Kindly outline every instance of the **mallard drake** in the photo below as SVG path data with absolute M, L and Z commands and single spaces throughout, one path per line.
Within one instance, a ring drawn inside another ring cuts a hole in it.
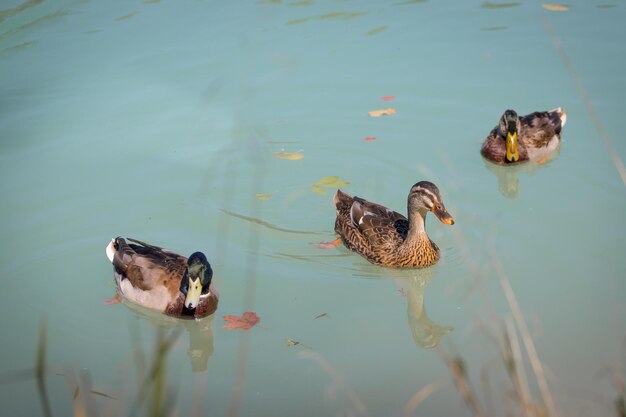
M 502 116 L 498 125 L 489 134 L 482 146 L 481 153 L 484 157 L 494 163 L 503 165 L 511 163 L 533 160 L 540 160 L 559 146 L 562 128 L 566 122 L 566 112 L 560 107 L 549 111 L 532 113 L 520 118 L 514 110 L 506 110 Z
M 338 189 L 334 197 L 336 212 L 335 231 L 339 234 L 344 245 L 362 256 L 372 263 L 384 266 L 403 268 L 418 268 L 430 266 L 437 262 L 440 257 L 439 250 L 436 244 L 430 240 L 425 230 L 425 216 L 431 210 L 442 223 L 453 225 L 455 220 L 446 210 L 442 201 L 439 190 L 435 184 L 427 181 L 422 181 L 415 184 L 411 189 L 408 196 L 408 219 L 402 215 L 385 207 L 358 197 L 352 197 Z
M 194 252 L 188 259 L 171 251 L 133 239 L 127 239 L 136 244 L 128 244 L 121 236 L 110 241 L 105 251 L 114 268 L 117 287 L 122 296 L 138 304 L 172 316 L 183 318 L 201 318 L 213 314 L 217 308 L 219 297 L 216 287 L 211 283 L 213 271 L 205 255 L 201 252 Z

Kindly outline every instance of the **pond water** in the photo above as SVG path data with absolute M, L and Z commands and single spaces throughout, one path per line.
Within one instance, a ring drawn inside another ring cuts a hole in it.
M 620 135 L 626 89 L 626 7 L 618 1 L 568 2 L 568 10 L 549 10 L 534 2 L 322 1 L 277 0 L 237 2 L 200 1 L 41 1 L 3 0 L 0 12 L 0 166 L 2 201 L 0 392 L 1 415 L 148 415 L 160 403 L 172 415 L 283 416 L 504 415 L 523 415 L 517 395 L 557 416 L 615 415 L 626 364 L 626 198 L 623 165 L 626 143 Z M 341 188 L 404 213 L 409 187 L 423 179 L 436 183 L 456 224 L 450 227 L 429 216 L 426 230 L 442 251 L 442 261 L 427 270 L 403 271 L 376 267 L 342 247 L 327 250 L 313 244 L 334 240 L 333 186 L 312 186 L 332 175 L 348 183 Z M 124 303 L 106 304 L 115 294 L 112 268 L 103 251 L 111 237 L 130 236 L 186 254 L 202 249 L 212 263 L 221 297 L 217 314 L 199 322 L 175 321 Z M 508 107 L 522 114 L 563 106 L 568 115 L 560 151 L 545 163 L 503 168 L 486 163 L 478 153 L 482 141 Z M 249 310 L 259 315 L 260 323 L 248 331 L 224 329 L 224 315 L 240 315 Z M 154 385 L 143 377 L 153 364 L 160 364 L 155 346 L 166 337 L 175 337 Z M 33 375 L 39 346 L 45 346 L 44 394 Z M 500 348 L 510 344 L 518 372 L 506 367 Z M 368 111 L 392 107 L 396 114 L 369 118 Z M 302 154 L 302 159 L 278 159 L 279 152 Z

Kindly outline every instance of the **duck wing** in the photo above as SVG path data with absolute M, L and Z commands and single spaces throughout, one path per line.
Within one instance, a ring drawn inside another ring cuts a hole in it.
M 132 286 L 141 290 L 148 291 L 161 287 L 166 287 L 172 295 L 177 292 L 187 264 L 187 258 L 168 250 L 133 239 L 129 239 L 133 244 L 128 244 L 123 238 L 119 237 L 114 240 L 115 253 L 112 262 L 117 273 L 129 280 Z
M 535 112 L 520 118 L 522 128 L 521 139 L 527 147 L 538 148 L 546 148 L 554 137 L 560 137 L 563 123 L 561 118 L 562 116 L 560 111 L 554 110 L 553 111 Z
M 409 225 L 408 221 L 405 216 L 383 206 L 355 196 L 350 211 L 350 216 L 352 223 L 360 232 L 371 245 L 378 246 L 384 245 L 390 241 L 396 241 L 400 242 L 405 239 L 408 231 Z

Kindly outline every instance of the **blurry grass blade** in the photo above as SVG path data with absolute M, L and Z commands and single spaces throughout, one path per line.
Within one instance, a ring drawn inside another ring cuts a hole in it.
M 40 324 L 39 337 L 37 349 L 35 372 L 37 379 L 37 384 L 39 397 L 43 411 L 44 416 L 48 417 L 52 416 L 52 412 L 47 392 L 45 376 L 46 376 L 46 362 L 47 340 L 47 322 L 45 318 L 42 318 Z
M 412 416 L 419 405 L 431 395 L 445 386 L 445 381 L 441 380 L 430 383 L 424 387 L 414 394 L 404 406 L 404 416 Z
M 314 318 L 314 320 L 320 318 L 325 317 L 329 317 L 331 316 L 327 313 L 322 313 L 318 315 Z

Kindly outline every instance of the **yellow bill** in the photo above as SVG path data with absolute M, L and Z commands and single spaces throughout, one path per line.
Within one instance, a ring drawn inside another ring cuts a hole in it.
M 513 133 L 508 132 L 506 140 L 506 159 L 510 162 L 516 162 L 519 160 L 517 132 Z
M 197 278 L 195 281 L 189 278 L 189 283 L 187 295 L 184 304 L 187 309 L 193 309 L 197 307 L 199 303 L 202 290 L 202 286 L 200 278 Z

